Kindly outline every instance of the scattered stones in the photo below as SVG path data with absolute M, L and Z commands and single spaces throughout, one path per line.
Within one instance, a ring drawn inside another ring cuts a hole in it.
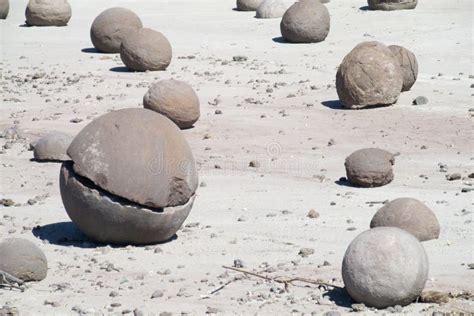
M 395 45 L 391 45 L 387 47 L 392 51 L 399 63 L 401 67 L 403 78 L 403 82 L 402 91 L 409 91 L 416 81 L 418 76 L 418 65 L 416 57 L 411 51 L 401 46 Z
M 418 0 L 368 0 L 368 3 L 369 9 L 374 10 L 379 10 L 388 11 L 395 10 L 414 9 L 417 5 Z
M 71 8 L 67 0 L 30 0 L 27 6 L 25 14 L 26 18 L 26 23 L 30 26 L 66 26 L 71 18 L 72 13 Z
M 390 105 L 397 101 L 403 86 L 403 79 L 402 70 L 398 61 L 394 56 L 390 49 L 381 43 L 377 42 L 364 42 L 357 45 L 349 54 L 345 56 L 341 64 L 338 69 L 336 77 L 336 86 L 338 95 L 343 105 L 347 108 L 356 109 L 375 106 Z
M 448 174 L 446 175 L 446 179 L 449 181 L 460 180 L 462 177 L 460 173 L 451 173 L 453 174 Z
M 273 18 L 281 18 L 289 7 L 296 2 L 293 0 L 264 0 L 258 7 L 256 13 L 256 18 L 270 19 Z
M 195 122 L 199 119 L 200 113 L 200 104 L 198 96 L 190 85 L 182 81 L 172 79 L 170 80 L 163 80 L 151 86 L 150 88 L 144 97 L 143 102 L 145 108 L 155 111 L 169 118 L 182 129 L 192 127 Z
M 240 11 L 256 11 L 259 6 L 263 1 L 264 0 L 237 0 L 237 10 Z
M 90 35 L 93 46 L 99 51 L 105 53 L 119 53 L 122 39 L 128 36 L 132 33 L 143 27 L 141 20 L 135 13 L 128 9 L 119 7 L 116 7 L 105 10 L 96 17 L 91 26 Z
M 0 201 L 0 205 L 2 205 L 6 207 L 12 206 L 16 204 L 15 203 L 12 199 L 6 199 L 2 198 Z
M 319 216 L 320 216 L 318 212 L 317 213 L 314 209 L 310 209 L 307 215 L 308 218 L 313 218 L 311 219 L 319 218 Z
M 374 148 L 367 148 L 356 151 L 346 158 L 345 163 L 345 167 L 348 181 L 354 185 L 364 187 L 379 187 L 390 183 L 394 177 L 392 169 L 392 166 L 395 162 L 394 155 L 385 150 Z
M 6 19 L 7 15 L 8 17 L 9 9 L 9 0 L 0 0 L 0 19 Z
M 298 254 L 299 255 L 304 258 L 309 256 L 315 253 L 315 252 L 314 248 L 301 248 Z
M 40 138 L 34 145 L 34 152 L 33 150 L 34 159 L 38 161 L 66 161 L 70 159 L 66 152 L 73 138 L 72 136 L 61 132 L 52 132 Z
M 248 57 L 247 56 L 239 55 L 235 55 L 237 56 L 233 56 L 233 61 L 236 62 L 240 62 L 247 61 L 248 59 Z M 219 103 L 215 102 L 215 106 L 216 105 Z
M 424 105 L 428 103 L 429 101 L 427 97 L 421 96 L 419 96 L 415 98 L 412 103 L 414 105 Z
M 440 226 L 437 218 L 433 211 L 421 202 L 415 199 L 409 198 L 399 198 L 391 201 L 378 210 L 372 219 L 370 224 L 370 228 L 385 226 L 396 227 L 406 230 L 421 241 L 425 241 L 439 238 Z
M 46 277 L 48 268 L 47 264 L 47 260 L 42 250 L 30 241 L 22 238 L 11 238 L 3 240 L 0 244 L 0 270 L 8 273 L 15 277 L 24 281 L 41 281 Z
M 154 71 L 165 70 L 171 62 L 172 56 L 172 48 L 167 38 L 161 33 L 148 28 L 143 28 L 129 34 L 123 38 L 120 50 L 120 56 L 124 64 L 132 71 Z
M 325 5 L 318 1 L 310 0 L 301 0 L 293 4 L 284 14 L 280 26 L 282 36 L 286 41 L 294 43 L 317 43 L 325 40 L 329 32 L 330 26 L 330 18 L 329 13 Z

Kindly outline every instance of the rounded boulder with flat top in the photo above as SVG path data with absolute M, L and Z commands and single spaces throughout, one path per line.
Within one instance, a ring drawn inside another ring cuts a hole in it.
M 345 167 L 348 181 L 353 185 L 363 187 L 379 187 L 390 183 L 394 177 L 392 167 L 395 161 L 394 155 L 388 151 L 376 148 L 365 148 L 354 152 L 345 159 Z
M 26 23 L 31 26 L 66 26 L 71 18 L 72 12 L 71 7 L 67 0 L 30 0 L 27 6 L 25 14 L 26 18 Z

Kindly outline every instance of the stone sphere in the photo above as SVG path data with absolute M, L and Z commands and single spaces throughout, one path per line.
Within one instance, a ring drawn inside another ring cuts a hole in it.
M 162 33 L 146 28 L 142 28 L 131 34 L 123 39 L 120 51 L 120 55 L 123 62 L 131 71 L 152 71 L 165 70 L 170 64 L 172 57 L 172 48 L 167 38 Z
M 325 5 L 318 1 L 312 0 L 301 0 L 293 4 L 284 14 L 280 26 L 282 36 L 286 41 L 296 43 L 314 43 L 324 41 L 329 32 L 330 26 L 330 18 L 329 13 Z
M 401 92 L 403 84 L 403 77 L 401 68 L 399 63 L 388 47 L 378 42 L 364 42 L 357 45 L 349 54 L 345 56 L 341 64 L 338 69 L 336 77 L 336 85 L 338 96 L 344 107 L 356 109 L 360 108 L 392 104 L 396 102 Z
M 385 150 L 374 148 L 365 148 L 354 152 L 345 159 L 345 167 L 348 181 L 354 185 L 364 187 L 379 187 L 390 183 L 394 177 L 392 167 L 395 161 L 394 155 Z
M 181 128 L 190 128 L 199 119 L 200 113 L 200 105 L 198 96 L 190 85 L 182 81 L 172 79 L 170 80 L 163 80 L 151 86 L 150 88 L 144 97 L 143 102 L 145 108 L 155 111 L 167 117 Z
M 378 227 L 364 232 L 357 236 L 351 243 L 345 253 L 342 264 L 342 276 L 347 291 L 354 301 L 365 304 L 370 307 L 383 308 L 398 305 L 404 306 L 409 304 L 421 294 L 427 279 L 429 267 L 427 256 L 421 243 L 412 235 L 401 229 L 393 227 Z
M 402 92 L 410 90 L 412 86 L 413 86 L 417 79 L 418 73 L 418 65 L 416 57 L 411 51 L 403 47 L 395 45 L 387 46 L 392 52 L 398 61 L 401 67 L 403 77 L 403 81 Z
M 262 18 L 266 19 L 277 18 L 281 18 L 289 7 L 295 3 L 295 0 L 264 0 L 258 7 L 256 13 L 256 18 Z
M 0 244 L 0 270 L 8 273 L 15 277 L 27 282 L 28 281 L 42 281 L 47 275 L 48 266 L 47 265 L 47 259 L 42 250 L 31 241 L 21 238 L 9 238 L 3 240 Z
M 395 10 L 414 9 L 417 5 L 418 0 L 368 0 L 368 3 L 369 9 L 374 10 L 381 10 L 388 11 Z
M 167 240 L 174 235 L 186 218 L 191 209 L 198 183 L 198 178 L 194 160 L 190 147 L 178 127 L 165 116 L 147 109 L 132 108 L 110 112 L 96 119 L 89 124 L 76 136 L 68 149 L 72 162 L 64 163 L 61 169 L 60 182 L 61 196 L 66 210 L 72 221 L 90 238 L 100 242 L 118 244 L 149 244 Z
M 421 241 L 425 241 L 439 238 L 440 226 L 436 216 L 431 209 L 418 200 L 410 198 L 398 198 L 388 203 L 378 210 L 372 219 L 370 224 L 370 228 L 387 226 L 392 227 L 397 227 L 405 230 L 413 235 Z
M 237 10 L 240 11 L 256 11 L 259 6 L 263 1 L 264 0 L 237 0 Z
M 72 141 L 73 137 L 67 134 L 59 132 L 52 132 L 42 137 L 38 140 L 34 146 L 34 159 L 38 161 L 64 161 L 71 160 L 67 154 L 67 149 Z
M 9 0 L 0 0 L 0 19 L 6 19 L 7 15 L 8 17 L 9 9 Z
M 63 26 L 67 25 L 71 17 L 72 13 L 71 8 L 67 0 L 30 0 L 27 6 L 25 14 L 26 16 L 26 23 L 31 26 Z
M 143 27 L 141 20 L 135 13 L 128 9 L 119 7 L 116 7 L 105 10 L 96 17 L 91 26 L 90 35 L 93 46 L 99 51 L 105 53 L 119 53 L 121 44 L 123 38 Z

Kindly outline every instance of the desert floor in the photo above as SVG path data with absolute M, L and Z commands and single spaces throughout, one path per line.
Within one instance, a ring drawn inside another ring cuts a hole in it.
M 364 0 L 333 0 L 327 6 L 331 15 L 331 32 L 325 41 L 318 44 L 286 44 L 280 40 L 279 19 L 255 20 L 253 12 L 235 12 L 232 0 L 69 0 L 74 12 L 68 27 L 23 27 L 26 0 L 12 0 L 8 19 L 0 21 L 2 64 L 0 130 L 4 131 L 0 144 L 12 143 L 1 151 L 1 198 L 14 200 L 17 206 L 0 206 L 0 237 L 25 237 L 40 246 L 48 258 L 49 274 L 42 282 L 31 284 L 26 292 L 0 290 L 0 303 L 17 307 L 21 315 L 55 314 L 162 313 L 199 315 L 205 313 L 254 315 L 321 314 L 326 311 L 352 312 L 351 302 L 341 290 L 326 291 L 302 282 L 282 292 L 283 285 L 224 269 L 223 265 L 232 266 L 236 259 L 243 261 L 244 269 L 266 275 L 317 279 L 343 286 L 340 270 L 345 249 L 354 237 L 366 230 L 381 201 L 410 196 L 426 203 L 436 214 L 442 227 L 440 239 L 423 243 L 429 257 L 430 271 L 426 289 L 451 292 L 474 291 L 474 276 L 468 265 L 474 261 L 473 192 L 462 192 L 462 188 L 472 188 L 473 180 L 466 177 L 474 170 L 472 107 L 472 0 L 421 0 L 416 10 L 389 12 L 366 11 Z M 68 218 L 61 201 L 58 184 L 59 163 L 33 163 L 29 143 L 53 129 L 74 134 L 96 117 L 115 109 L 141 106 L 144 93 L 153 82 L 169 78 L 185 80 L 195 88 L 201 100 L 201 117 L 194 128 L 183 131 L 195 154 L 202 183 L 193 209 L 176 239 L 159 245 L 144 247 L 112 247 L 93 243 L 83 236 Z M 402 94 L 397 104 L 389 107 L 355 111 L 342 109 L 335 90 L 335 72 L 342 58 L 359 42 L 373 40 L 405 46 L 416 54 L 420 68 L 419 78 L 412 90 Z M 174 50 L 173 61 L 166 72 L 130 73 L 124 68 L 119 56 L 95 53 L 89 38 L 90 23 L 102 10 L 115 6 L 129 7 L 140 16 L 145 26 L 161 31 L 168 37 Z M 345 175 L 344 160 L 352 151 L 366 147 L 380 147 L 398 154 L 394 168 L 395 180 L 385 187 L 368 189 L 351 187 L 337 181 Z M 457 298 L 444 305 L 416 303 L 402 309 L 400 314 L 441 311 L 474 311 L 474 302 Z M 460 173 L 464 179 L 448 182 L 437 164 L 447 164 L 449 173 Z M 414 106 L 411 101 L 418 96 L 427 96 L 429 104 Z M 299 255 L 300 248 L 313 248 L 315 253 L 306 257 Z M 311 208 L 321 215 L 316 219 L 305 216 Z M 232 61 L 237 54 L 248 57 L 247 61 Z M 258 161 L 259 168 L 249 167 L 249 161 Z M 214 295 L 207 293 L 230 282 Z M 7 138 L 14 134 L 20 135 L 13 143 Z M 158 289 L 164 296 L 150 298 Z M 367 310 L 365 314 L 388 312 Z

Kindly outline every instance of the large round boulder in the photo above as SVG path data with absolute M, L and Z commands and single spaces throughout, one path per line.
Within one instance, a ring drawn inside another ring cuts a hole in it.
M 90 35 L 93 46 L 99 51 L 105 53 L 119 53 L 121 44 L 123 38 L 143 27 L 141 20 L 135 13 L 128 9 L 119 7 L 116 7 L 105 10 L 96 17 L 91 26 Z
M 311 0 L 301 0 L 293 4 L 284 14 L 280 26 L 282 36 L 286 41 L 294 43 L 314 43 L 324 41 L 329 32 L 330 26 L 330 16 L 326 6 L 319 1 Z
M 388 11 L 395 10 L 414 9 L 417 5 L 418 0 L 368 0 L 368 3 L 369 9 L 374 10 L 381 10 Z
M 436 216 L 431 209 L 418 200 L 411 198 L 398 198 L 388 203 L 378 210 L 372 219 L 370 225 L 371 228 L 388 226 L 391 227 L 397 227 L 405 230 L 413 235 L 421 241 L 425 241 L 439 238 L 440 226 Z
M 165 70 L 170 64 L 172 57 L 172 48 L 167 38 L 162 33 L 146 28 L 142 28 L 130 34 L 122 40 L 120 55 L 123 62 L 131 71 L 152 71 Z
M 388 47 L 394 55 L 398 61 L 401 67 L 402 72 L 403 80 L 402 92 L 410 90 L 412 86 L 413 86 L 417 79 L 418 73 L 418 63 L 415 55 L 409 50 L 403 47 L 396 45 L 392 45 Z
M 295 3 L 295 0 L 264 0 L 258 7 L 256 11 L 256 18 L 262 18 L 266 19 L 277 18 L 281 18 L 289 7 Z
M 388 47 L 381 43 L 377 42 L 364 42 L 357 45 L 349 54 L 345 56 L 341 64 L 338 69 L 336 77 L 336 85 L 338 96 L 344 107 L 356 109 L 360 108 L 392 104 L 396 102 L 401 92 L 403 84 L 403 77 L 401 68 L 398 61 Z
M 237 0 L 237 10 L 240 11 L 256 11 L 259 6 L 263 1 L 264 0 Z
M 0 19 L 6 19 L 7 15 L 8 17 L 9 9 L 9 0 L 0 0 Z
M 170 119 L 181 128 L 189 128 L 199 119 L 200 113 L 200 105 L 198 96 L 190 85 L 182 81 L 172 79 L 170 80 L 163 80 L 151 86 L 150 88 L 144 97 L 143 102 L 145 108 L 152 110 L 164 115 Z
M 38 161 L 65 161 L 70 160 L 67 154 L 67 149 L 72 141 L 73 137 L 70 135 L 60 132 L 52 132 L 40 138 L 34 145 L 34 159 Z
M 70 19 L 72 14 L 71 7 L 67 0 L 30 0 L 27 6 L 25 14 L 26 18 L 26 23 L 31 26 L 63 26 L 67 25 Z
M 88 237 L 100 242 L 122 244 L 143 244 L 159 242 L 170 239 L 184 221 L 192 207 L 198 180 L 194 159 L 190 148 L 178 127 L 166 117 L 151 110 L 134 108 L 110 112 L 96 119 L 86 126 L 75 138 L 67 151 L 73 162 L 64 163 L 61 169 L 60 184 L 62 201 L 69 216 Z
M 364 148 L 366 149 L 361 149 L 354 152 L 345 159 L 345 167 L 348 181 L 353 185 L 364 187 L 379 187 L 390 183 L 394 177 L 392 167 L 395 161 L 394 155 L 388 151 L 376 148 Z
M 351 243 L 346 251 L 342 264 L 342 275 L 346 290 L 354 301 L 365 304 L 370 307 L 383 308 L 399 305 L 404 306 L 414 301 L 421 293 L 424 288 L 427 279 L 429 267 L 427 256 L 421 243 L 412 235 L 401 229 L 393 227 L 378 227 L 364 232 L 357 236 Z
M 8 273 L 15 277 L 24 281 L 41 281 L 46 277 L 48 268 L 47 263 L 47 259 L 42 250 L 31 241 L 21 238 L 10 238 L 3 240 L 0 244 L 0 270 Z

